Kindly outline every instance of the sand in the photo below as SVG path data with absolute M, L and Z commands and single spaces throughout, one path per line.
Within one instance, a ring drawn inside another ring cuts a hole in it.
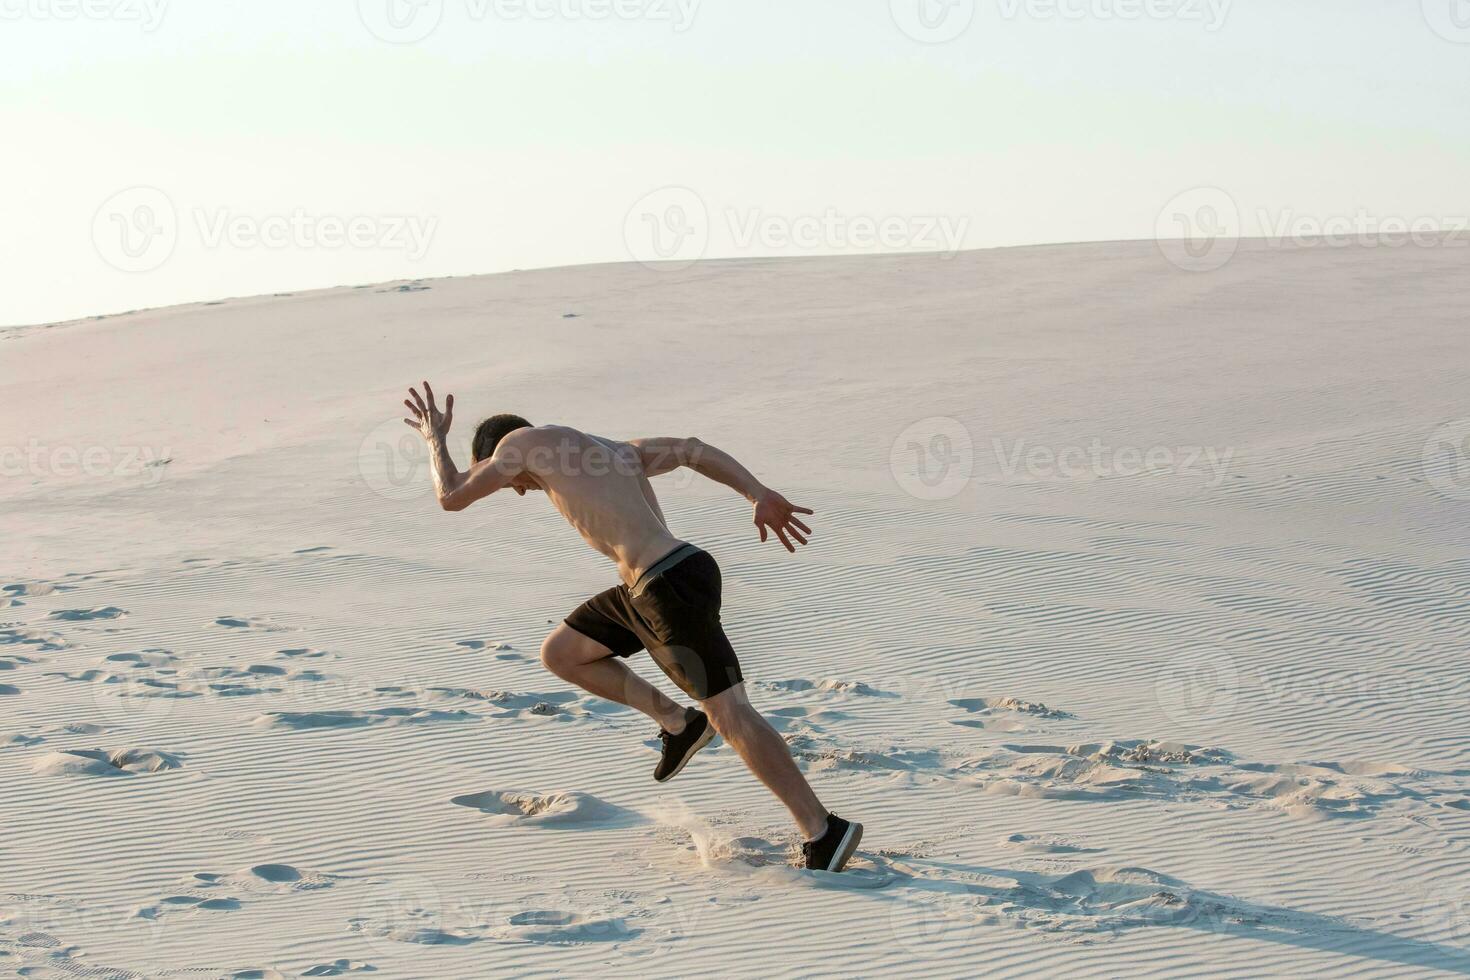
M 250 298 L 1 332 L 0 629 L 0 974 L 170 977 L 598 975 L 1413 976 L 1470 972 L 1470 745 L 1466 739 L 1470 581 L 1464 248 L 1333 248 L 1245 242 L 1227 267 L 1200 275 L 1175 269 L 1152 244 L 1097 244 L 926 256 L 704 262 L 675 272 L 623 264 Z M 397 408 L 403 387 L 426 378 L 458 397 L 460 445 L 477 416 L 507 410 L 612 436 L 695 435 L 729 450 L 816 515 L 814 544 L 796 556 L 758 542 L 743 503 L 717 486 L 675 476 L 658 481 L 675 532 L 710 549 L 726 572 L 726 621 L 759 705 L 786 736 L 826 803 L 868 826 L 863 848 L 842 877 L 795 870 L 786 815 L 717 741 L 668 786 L 654 784 L 655 732 L 639 715 L 571 691 L 537 663 L 548 628 L 615 575 L 539 499 L 504 496 L 453 516 L 434 507 L 423 459 Z

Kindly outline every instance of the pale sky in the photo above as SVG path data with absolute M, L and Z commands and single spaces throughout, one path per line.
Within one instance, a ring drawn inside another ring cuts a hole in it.
M 1470 1 L 1458 0 L 534 0 L 0 0 L 0 188 L 4 189 L 0 326 L 40 322 L 168 304 L 344 284 L 595 262 L 955 248 L 1156 237 L 1179 202 L 1246 235 L 1415 220 L 1460 228 L 1470 212 L 1464 177 L 1470 170 Z

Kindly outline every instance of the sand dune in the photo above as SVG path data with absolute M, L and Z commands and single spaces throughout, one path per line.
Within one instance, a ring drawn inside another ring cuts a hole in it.
M 679 271 L 612 265 L 250 298 L 8 332 L 0 379 L 14 409 L 0 417 L 0 445 L 24 448 L 25 472 L 0 484 L 0 973 L 34 976 L 937 975 L 945 976 L 1418 975 L 1470 973 L 1470 837 L 1468 448 L 1464 248 L 1346 249 L 1245 244 L 1224 270 L 1185 275 L 1146 244 L 1063 246 L 923 257 L 707 262 Z M 696 434 L 731 451 L 816 513 L 814 545 L 795 557 L 758 544 L 740 500 L 674 477 L 659 484 L 674 531 L 710 549 L 725 569 L 726 622 L 753 692 L 832 808 L 867 824 L 864 846 L 843 876 L 797 871 L 786 817 L 718 741 L 667 787 L 652 782 L 655 734 L 639 715 L 570 690 L 537 663 L 549 627 L 614 576 L 539 500 L 511 497 L 456 517 L 432 507 L 423 458 L 395 408 L 403 386 L 426 377 L 457 395 L 462 422 L 505 409 L 619 436 Z

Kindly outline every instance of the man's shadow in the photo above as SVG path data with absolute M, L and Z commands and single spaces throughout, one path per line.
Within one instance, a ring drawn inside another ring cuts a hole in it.
M 895 909 L 890 919 L 898 941 L 910 940 L 916 948 L 939 933 L 988 920 L 1006 921 L 1063 935 L 1105 938 L 1135 928 L 1179 928 L 1354 956 L 1366 959 L 1470 975 L 1470 949 L 1413 939 L 1356 926 L 1338 918 L 1248 902 L 1194 888 L 1181 880 L 1142 868 L 1087 869 L 1061 875 L 972 866 L 919 858 L 895 858 L 862 854 L 842 875 L 814 873 L 818 887 L 869 892 L 875 897 L 910 905 L 908 909 Z M 1442 909 L 1447 918 L 1460 912 L 1448 901 Z

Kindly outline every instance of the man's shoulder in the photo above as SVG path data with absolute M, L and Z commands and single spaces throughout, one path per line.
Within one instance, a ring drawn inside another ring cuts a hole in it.
M 638 451 L 627 442 L 594 435 L 567 425 L 546 425 L 520 429 L 506 436 L 503 445 L 530 465 L 552 466 L 565 464 L 566 459 L 586 459 L 591 467 L 600 460 L 604 461 L 602 468 L 608 463 L 626 459 L 636 462 L 639 458 Z
M 527 427 L 515 430 L 504 437 L 503 444 L 518 447 L 524 450 L 536 447 L 580 442 L 589 438 L 586 434 L 569 426 L 552 424 Z

